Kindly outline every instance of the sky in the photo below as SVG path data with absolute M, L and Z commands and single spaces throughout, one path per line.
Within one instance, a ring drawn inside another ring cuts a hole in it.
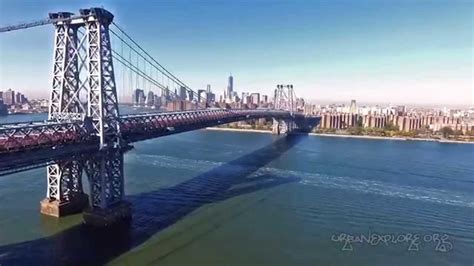
M 473 1 L 445 0 L 360 0 L 356 1 L 278 0 L 242 0 L 226 1 L 194 0 L 155 1 L 107 0 L 100 1 L 12 0 L 0 0 L 0 26 L 46 18 L 49 12 L 64 11 L 78 12 L 80 8 L 97 6 L 106 8 L 115 15 L 114 21 L 124 29 L 161 63 L 193 89 L 201 89 L 210 83 L 214 92 L 221 94 L 226 86 L 229 73 L 234 76 L 234 89 L 238 91 L 253 91 L 270 94 L 278 84 L 294 84 L 297 96 L 316 101 L 350 102 L 353 98 L 359 102 L 378 103 L 432 104 L 474 106 L 473 61 Z M 48 97 L 51 81 L 54 30 L 51 25 L 39 27 L 0 34 L 0 90 L 12 89 L 24 91 L 29 97 Z

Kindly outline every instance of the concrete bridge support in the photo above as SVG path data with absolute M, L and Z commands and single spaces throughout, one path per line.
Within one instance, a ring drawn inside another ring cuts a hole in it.
M 46 215 L 57 217 L 60 217 L 80 212 L 88 205 L 88 200 L 87 195 L 83 193 L 82 180 L 82 162 L 75 160 L 69 161 L 59 161 L 55 164 L 48 166 L 47 171 L 48 176 L 47 181 L 47 195 L 45 199 L 40 202 L 41 212 Z
M 277 119 L 273 118 L 272 133 L 273 134 L 279 135 L 282 134 L 289 134 L 293 132 L 296 128 L 296 125 L 294 121 L 290 119 Z
M 90 206 L 84 211 L 84 220 L 86 224 L 97 226 L 107 226 L 123 220 L 129 220 L 131 217 L 131 208 L 129 203 L 124 201 L 124 170 L 123 166 L 124 152 L 118 149 L 114 149 L 99 153 L 86 161 L 86 171 L 88 175 L 90 186 Z
M 68 161 L 60 161 L 47 167 L 48 173 L 48 182 L 47 197 L 41 201 L 41 213 L 50 216 L 57 217 L 61 217 L 77 213 L 84 212 L 84 223 L 96 226 L 107 226 L 123 220 L 128 221 L 131 217 L 131 208 L 129 203 L 124 200 L 124 171 L 123 166 L 124 150 L 120 149 L 110 149 L 101 151 L 94 155 L 90 155 L 86 158 Z M 83 193 L 82 176 L 84 170 L 87 175 L 90 187 L 90 195 Z

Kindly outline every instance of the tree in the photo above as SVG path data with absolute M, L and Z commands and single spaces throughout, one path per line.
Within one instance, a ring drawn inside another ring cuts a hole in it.
M 385 126 L 384 127 L 385 130 L 392 131 L 398 131 L 399 129 L 399 127 L 395 125 L 391 122 L 387 122 Z
M 362 135 L 363 131 L 363 128 L 361 127 L 351 127 L 347 129 L 347 132 L 351 135 Z
M 450 127 L 446 127 L 448 126 L 441 128 L 440 131 L 445 139 L 446 138 L 447 138 L 454 133 L 453 129 Z

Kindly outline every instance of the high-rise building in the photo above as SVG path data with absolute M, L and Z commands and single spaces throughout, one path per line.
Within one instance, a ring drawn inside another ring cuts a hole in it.
M 266 95 L 262 95 L 262 99 L 261 100 L 263 104 L 267 104 L 268 102 L 268 96 Z
M 26 97 L 24 96 L 25 95 L 19 92 L 18 91 L 15 95 L 15 104 L 22 104 L 26 103 Z
M 202 102 L 206 97 L 206 90 L 201 89 L 199 90 L 198 91 L 198 102 Z
M 150 107 L 155 105 L 155 96 L 153 91 L 149 91 L 147 95 L 146 102 L 146 106 L 150 106 Z
M 145 103 L 146 98 L 144 92 L 144 90 L 138 88 L 134 90 L 133 101 L 134 105 L 144 105 Z
M 252 97 L 248 94 L 247 93 L 243 99 L 242 97 L 242 102 L 243 104 L 247 104 L 247 105 L 252 103 Z
M 0 101 L 1 99 L 3 103 L 3 91 L 0 91 Z
M 180 89 L 179 94 L 179 98 L 182 100 L 186 100 L 186 97 L 187 91 L 185 87 L 181 86 Z
M 5 115 L 9 114 L 8 113 L 8 109 L 7 107 L 3 102 L 3 100 L 4 99 L 0 98 L 0 116 Z
M 228 83 L 226 96 L 229 98 L 231 98 L 233 94 L 232 95 L 233 89 L 233 77 L 231 74 L 228 78 Z
M 188 100 L 191 101 L 194 99 L 194 91 L 190 90 L 189 92 L 188 90 L 188 98 L 189 96 Z
M 398 115 L 405 115 L 406 113 L 406 106 L 402 105 L 398 106 L 397 105 L 396 110 Z
M 354 114 L 358 113 L 357 112 L 357 109 L 356 100 L 352 99 L 354 100 L 351 100 L 350 108 L 349 109 L 349 113 Z
M 166 107 L 169 97 L 166 97 L 166 95 L 162 95 L 160 101 L 161 106 L 162 106 Z
M 215 94 L 209 91 L 209 92 L 206 93 L 206 97 L 207 103 L 210 103 L 208 104 L 215 102 Z
M 250 94 L 246 92 L 242 92 L 241 97 L 242 104 L 248 104 L 250 103 L 248 99 Z
M 15 92 L 13 90 L 9 89 L 8 90 L 4 92 L 3 96 L 3 100 L 5 105 L 14 105 L 15 103 Z
M 211 85 L 209 84 L 207 84 L 206 92 L 207 90 L 207 92 L 211 92 Z
M 162 90 L 162 97 L 163 95 L 166 99 L 170 99 L 170 91 L 168 87 L 167 86 L 164 90 L 163 92 Z
M 156 94 L 154 96 L 154 106 L 159 107 L 161 106 L 161 97 Z
M 260 93 L 251 93 L 252 104 L 254 104 L 258 105 L 260 102 Z

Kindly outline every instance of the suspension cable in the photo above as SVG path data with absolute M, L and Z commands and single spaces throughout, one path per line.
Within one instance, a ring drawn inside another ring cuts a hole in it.
M 193 95 L 197 95 L 196 93 L 185 84 L 164 67 L 158 62 L 147 52 L 134 40 L 122 29 L 114 22 L 111 23 L 136 46 L 141 51 L 151 59 L 154 63 L 160 67 L 163 71 L 159 70 L 161 71 L 160 72 L 164 74 L 169 78 L 179 85 L 186 88 L 187 91 L 192 91 Z M 117 35 L 113 30 L 109 29 L 113 34 L 117 36 Z M 126 42 L 126 43 L 131 49 L 131 46 Z M 164 70 L 167 73 L 163 73 Z M 124 41 L 123 39 L 120 40 Z M 135 48 L 134 51 L 136 52 Z M 147 61 L 151 64 L 148 60 Z

